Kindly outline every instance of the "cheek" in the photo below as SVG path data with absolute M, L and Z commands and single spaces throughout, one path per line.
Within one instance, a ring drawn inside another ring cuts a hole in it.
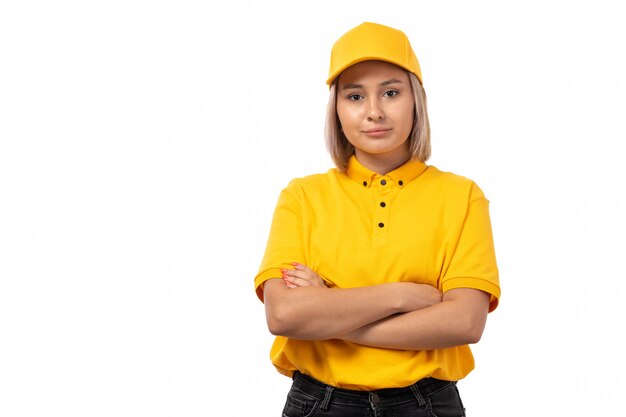
M 354 112 L 338 106 L 337 111 L 338 118 L 341 125 L 344 130 L 349 130 L 353 128 L 355 124 L 356 117 Z
M 404 106 L 398 113 L 400 118 L 399 120 L 401 124 L 403 132 L 405 129 L 408 135 L 412 129 L 415 115 L 414 114 L 414 106 L 410 105 L 408 106 Z
M 404 129 L 407 131 L 407 135 L 409 134 L 413 127 L 414 121 L 414 117 L 412 113 L 409 113 L 405 118 L 405 122 L 403 125 Z

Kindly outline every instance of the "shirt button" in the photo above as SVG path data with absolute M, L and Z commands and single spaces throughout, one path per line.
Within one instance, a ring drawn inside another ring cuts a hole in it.
M 401 179 L 399 182 L 400 187 L 401 186 L 403 185 L 403 181 Z
M 385 227 L 384 226 L 384 223 L 380 223 L 377 225 L 381 228 Z
M 379 182 L 384 186 L 385 184 L 386 186 L 386 180 L 384 179 Z
M 384 208 L 385 206 L 386 208 L 386 203 L 385 202 L 381 202 L 380 205 L 380 206 Z
M 366 187 L 367 186 L 367 182 L 365 181 L 364 180 L 362 184 L 364 184 L 362 185 Z

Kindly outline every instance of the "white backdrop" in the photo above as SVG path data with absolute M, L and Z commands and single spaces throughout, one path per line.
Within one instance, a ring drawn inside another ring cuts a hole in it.
M 272 338 L 265 327 L 263 307 L 254 294 L 252 281 L 262 257 L 276 197 L 291 178 L 330 169 L 322 138 L 327 89 L 325 81 L 331 44 L 345 31 L 367 19 L 399 28 L 408 33 L 422 66 L 433 134 L 433 165 L 474 179 L 489 197 L 503 292 L 499 309 L 490 316 L 484 338 L 474 349 L 478 368 L 459 384 L 469 416 L 517 416 L 616 415 L 625 385 L 624 283 L 626 88 L 623 38 L 626 34 L 626 5 L 619 1 L 342 1 L 157 1 L 3 0 L 0 7 L 0 416 L 278 416 L 291 381 L 275 372 L 268 358 Z

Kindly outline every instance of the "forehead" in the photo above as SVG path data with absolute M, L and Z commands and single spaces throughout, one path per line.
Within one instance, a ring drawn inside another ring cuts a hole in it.
M 361 84 L 377 84 L 392 79 L 397 79 L 401 81 L 408 82 L 408 75 L 407 71 L 393 64 L 387 62 L 370 60 L 372 61 L 364 61 L 353 65 L 342 72 L 338 79 L 338 83 L 339 87 L 348 83 Z

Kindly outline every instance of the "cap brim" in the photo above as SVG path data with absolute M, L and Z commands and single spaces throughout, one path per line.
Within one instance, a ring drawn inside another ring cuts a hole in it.
M 330 86 L 334 80 L 340 76 L 346 69 L 358 63 L 366 61 L 381 61 L 390 63 L 395 65 L 407 71 L 416 75 L 421 83 L 421 76 L 415 73 L 411 68 L 407 68 L 403 63 L 395 60 L 379 57 L 381 56 L 362 56 L 364 57 L 359 57 L 352 60 L 335 70 L 326 80 L 326 84 Z

